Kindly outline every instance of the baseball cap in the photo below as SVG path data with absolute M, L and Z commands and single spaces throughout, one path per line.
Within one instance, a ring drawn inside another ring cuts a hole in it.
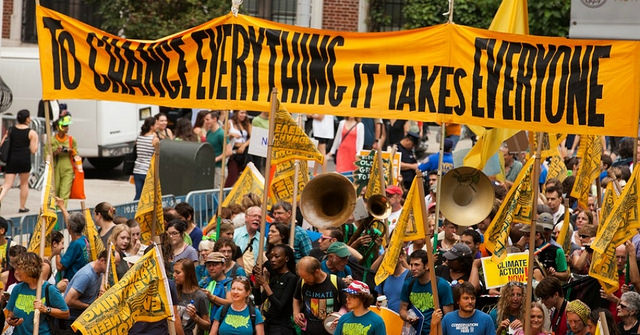
M 536 220 L 536 223 L 542 225 L 543 228 L 549 230 L 553 230 L 554 226 L 554 221 L 553 216 L 549 213 L 544 212 L 539 214 Z
M 211 252 L 207 257 L 205 263 L 205 264 L 210 262 L 219 263 L 225 263 L 226 261 L 226 259 L 224 255 L 220 252 Z
M 462 243 L 456 243 L 451 249 L 445 252 L 443 256 L 448 260 L 454 260 L 460 258 L 460 257 L 471 256 L 472 253 L 470 249 L 466 244 Z
M 402 193 L 403 193 L 401 188 L 395 185 L 391 185 L 386 188 L 385 192 L 388 194 L 395 195 L 393 194 L 402 195 Z
M 420 136 L 417 132 L 408 131 L 405 137 L 411 139 L 414 145 L 418 145 L 420 140 Z
M 335 242 L 331 244 L 327 250 L 327 254 L 331 254 L 331 253 L 335 254 L 339 257 L 341 258 L 348 257 L 350 254 L 349 250 L 344 242 Z
M 353 280 L 349 286 L 342 290 L 349 294 L 370 294 L 370 290 L 368 285 L 365 283 L 357 280 Z

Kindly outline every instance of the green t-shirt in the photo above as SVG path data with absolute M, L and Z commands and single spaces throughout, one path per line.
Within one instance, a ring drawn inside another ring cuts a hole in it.
M 261 118 L 263 117 L 255 116 L 252 121 L 252 125 L 253 127 L 257 127 L 267 129 L 269 128 L 269 121 L 268 117 L 267 119 Z
M 210 131 L 212 130 L 207 131 L 206 139 L 208 143 L 212 145 L 214 153 L 214 158 L 222 154 L 223 150 L 223 146 L 224 132 L 220 126 L 216 131 Z M 215 163 L 215 167 L 221 167 L 221 161 Z

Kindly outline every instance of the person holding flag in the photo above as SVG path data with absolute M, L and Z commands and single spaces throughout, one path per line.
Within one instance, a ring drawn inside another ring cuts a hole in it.
M 69 283 L 64 294 L 64 301 L 68 305 L 70 312 L 70 319 L 62 321 L 61 328 L 65 329 L 69 329 L 71 325 L 94 300 L 98 297 L 101 284 L 101 275 L 106 272 L 107 264 L 107 251 L 103 250 L 98 256 L 96 260 L 89 263 L 79 270 L 73 277 Z
M 344 290 L 346 293 L 346 305 L 350 312 L 341 316 L 336 327 L 334 334 L 350 334 L 373 335 L 379 335 L 386 334 L 386 330 L 384 321 L 380 316 L 369 310 L 368 306 L 372 305 L 373 299 L 367 284 L 356 280 L 355 280 Z

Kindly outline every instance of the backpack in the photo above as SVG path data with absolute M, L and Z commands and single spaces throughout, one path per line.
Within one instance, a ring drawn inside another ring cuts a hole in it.
M 50 329 L 50 333 L 53 335 L 59 335 L 64 334 L 64 330 L 60 327 L 59 320 L 48 314 L 45 314 L 44 317 Z M 50 289 L 53 285 L 47 282 L 46 281 L 45 290 L 45 306 L 48 307 L 52 307 L 50 304 L 50 295 L 49 293 Z
M 255 306 L 251 303 L 248 303 L 249 311 L 251 322 L 251 326 L 253 333 L 254 334 L 255 334 L 255 330 L 256 312 Z M 222 307 L 220 318 L 220 324 L 224 320 L 227 314 L 231 304 L 227 304 Z

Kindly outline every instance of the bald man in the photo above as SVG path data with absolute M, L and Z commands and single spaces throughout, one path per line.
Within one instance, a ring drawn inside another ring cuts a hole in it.
M 334 275 L 329 275 L 322 271 L 320 262 L 315 257 L 305 256 L 297 263 L 297 272 L 301 279 L 295 289 L 293 304 L 293 310 L 294 320 L 298 326 L 302 328 L 302 334 L 319 335 L 323 335 L 330 334 L 325 331 L 323 324 L 323 320 L 331 313 L 341 311 L 346 314 L 346 310 L 343 306 L 346 300 L 343 290 L 347 287 Z M 314 305 L 319 308 L 311 310 L 312 300 Z

